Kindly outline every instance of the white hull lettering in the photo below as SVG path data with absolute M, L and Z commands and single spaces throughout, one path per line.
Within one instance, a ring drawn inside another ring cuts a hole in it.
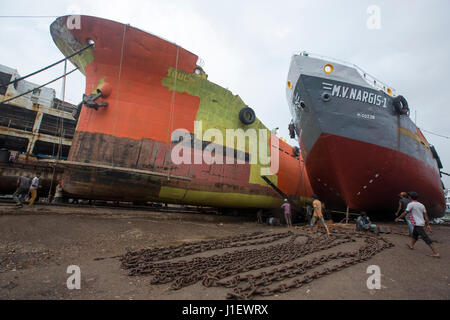
M 381 95 L 376 94 L 372 92 L 367 91 L 346 86 L 336 85 L 334 84 L 331 90 L 331 96 L 343 98 L 356 101 L 359 101 L 370 104 L 386 108 L 386 98 Z

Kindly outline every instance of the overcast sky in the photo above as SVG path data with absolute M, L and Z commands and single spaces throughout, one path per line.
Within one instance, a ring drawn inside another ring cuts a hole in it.
M 116 0 L 98 1 L 32 1 L 16 0 L 2 2 L 0 16 L 22 16 L 27 15 L 58 16 L 76 12 L 110 19 L 129 24 L 174 42 L 201 57 L 210 80 L 240 95 L 245 102 L 254 109 L 257 115 L 269 128 L 280 127 L 280 135 L 288 139 L 287 126 L 291 119 L 285 95 L 285 83 L 292 54 L 305 50 L 351 62 L 393 87 L 407 99 L 412 110 L 411 117 L 417 116 L 417 125 L 423 129 L 450 137 L 449 113 L 450 91 L 447 87 L 450 83 L 450 24 L 448 16 L 450 12 L 450 0 L 414 1 L 366 1 L 362 0 L 346 1 L 288 1 L 231 1 L 186 1 L 147 1 Z M 0 20 L 0 63 L 16 69 L 24 75 L 60 59 L 62 55 L 51 39 L 49 27 L 54 18 L 2 18 Z M 86 80 L 80 72 L 68 76 L 66 99 L 74 104 L 80 102 Z M 444 171 L 450 172 L 450 139 L 440 137 L 425 133 L 428 141 L 436 146 L 444 165 Z M 380 29 L 369 29 L 366 22 L 372 15 L 366 12 L 370 5 L 376 5 L 380 10 Z M 63 65 L 54 70 L 35 76 L 30 81 L 41 84 L 61 74 Z M 61 96 L 61 81 L 52 85 Z M 450 178 L 444 178 L 445 185 L 450 187 Z

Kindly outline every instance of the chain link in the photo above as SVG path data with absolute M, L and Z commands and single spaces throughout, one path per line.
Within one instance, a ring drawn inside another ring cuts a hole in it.
M 316 279 L 359 263 L 366 261 L 376 254 L 385 249 L 393 246 L 392 242 L 374 234 L 359 232 L 352 232 L 333 229 L 332 235 L 328 236 L 324 233 L 308 234 L 305 228 L 299 228 L 296 232 L 268 233 L 257 232 L 213 240 L 201 241 L 163 248 L 145 249 L 127 253 L 120 257 L 123 269 L 129 270 L 129 276 L 146 275 L 151 275 L 150 284 L 162 284 L 171 283 L 170 288 L 176 290 L 189 286 L 201 281 L 205 287 L 220 287 L 233 288 L 226 296 L 227 299 L 250 299 L 256 296 L 269 296 L 278 293 L 284 293 L 294 288 L 298 288 Z M 358 249 L 353 251 L 329 253 L 306 260 L 300 263 L 294 261 L 314 253 L 336 247 L 343 244 L 356 241 L 363 238 L 364 244 Z M 189 260 L 169 261 L 164 261 L 208 251 L 251 246 L 259 246 L 268 244 L 272 245 L 241 249 L 203 257 L 195 257 Z M 327 263 L 338 260 L 344 260 L 332 265 L 305 275 L 305 273 Z M 271 267 L 275 268 L 257 273 L 248 273 L 257 270 Z M 279 241 L 288 238 L 288 241 Z

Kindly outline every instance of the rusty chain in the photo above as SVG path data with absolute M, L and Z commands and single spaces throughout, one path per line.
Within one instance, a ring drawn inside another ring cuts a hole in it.
M 281 273 L 279 267 L 266 272 L 262 272 L 255 275 L 237 276 L 227 281 L 214 283 L 217 285 L 234 288 L 232 292 L 228 293 L 226 299 L 249 299 L 256 295 L 267 296 L 286 292 L 294 288 L 298 288 L 316 279 L 351 266 L 358 263 L 366 261 L 375 254 L 394 245 L 385 239 L 379 238 L 383 241 L 382 245 L 378 243 L 377 239 L 366 238 L 366 244 L 358 250 L 344 253 L 342 252 L 326 254 L 300 263 L 295 263 L 285 266 Z M 282 283 L 274 287 L 269 287 L 273 282 L 293 278 L 328 262 L 344 258 L 350 258 L 330 267 L 326 267 L 319 271 L 314 272 L 310 275 L 306 275 L 299 279 L 295 279 L 287 283 Z M 247 283 L 244 286 L 238 287 L 239 282 Z
M 172 246 L 161 248 L 146 249 L 130 252 L 121 257 L 121 260 L 125 269 L 129 269 L 133 266 L 143 263 L 147 263 L 153 261 L 169 260 L 175 258 L 194 254 L 206 251 L 252 245 L 264 244 L 293 235 L 292 232 L 287 232 L 272 234 L 264 234 L 261 232 L 255 232 L 255 233 L 233 236 L 219 239 L 199 241 L 192 243 L 187 243 L 176 246 Z M 252 242 L 251 244 L 242 242 L 246 241 L 263 239 L 264 238 L 273 238 Z
M 352 232 L 336 230 L 329 237 L 324 233 L 318 233 L 311 235 L 300 229 L 298 233 L 286 232 L 271 234 L 261 232 L 224 238 L 215 240 L 201 241 L 181 245 L 162 248 L 146 249 L 127 253 L 120 258 L 123 269 L 129 270 L 129 276 L 146 275 L 151 275 L 150 284 L 160 284 L 171 283 L 170 289 L 177 290 L 201 281 L 205 287 L 220 286 L 234 289 L 226 295 L 227 299 L 250 299 L 257 295 L 266 296 L 286 292 L 318 278 L 350 266 L 367 260 L 382 250 L 394 246 L 391 242 L 379 236 L 361 232 Z M 327 254 L 299 263 L 294 261 L 305 256 L 350 242 L 354 242 L 361 237 L 365 242 L 358 250 L 347 252 L 340 252 Z M 158 262 L 214 250 L 244 247 L 246 246 L 260 246 L 251 248 L 229 251 L 219 255 L 199 256 L 186 260 Z M 347 259 L 337 264 L 298 279 L 299 276 L 319 266 L 340 259 Z M 255 274 L 248 272 L 271 267 L 275 268 Z M 287 283 L 281 283 L 277 286 L 271 287 L 274 282 L 280 282 L 288 279 L 294 279 Z M 261 245 L 272 243 L 269 247 Z M 288 241 L 279 241 L 289 237 Z M 296 239 L 303 238 L 301 242 Z

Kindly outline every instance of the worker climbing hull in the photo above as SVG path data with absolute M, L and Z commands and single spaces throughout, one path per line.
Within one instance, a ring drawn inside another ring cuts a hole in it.
M 302 154 L 306 161 L 306 168 L 313 188 L 322 200 L 335 207 L 363 210 L 391 217 L 398 207 L 398 194 L 402 191 L 417 191 L 431 216 L 438 217 L 443 216 L 445 205 L 443 189 L 437 159 L 425 138 L 409 117 L 406 103 L 398 104 L 399 98 L 394 98 L 393 90 L 365 73 L 355 66 L 320 57 L 316 57 L 303 53 L 292 58 L 286 91 L 291 112 L 293 116 Z
M 64 190 L 81 198 L 108 199 L 130 201 L 155 201 L 237 208 L 271 208 L 280 206 L 282 198 L 261 176 L 266 176 L 295 202 L 301 202 L 313 193 L 303 164 L 290 145 L 277 138 L 250 112 L 240 97 L 207 80 L 207 76 L 197 62 L 198 56 L 166 40 L 127 25 L 95 17 L 81 16 L 79 22 L 80 28 L 72 27 L 70 17 L 59 17 L 50 27 L 51 34 L 58 48 L 67 56 L 94 41 L 95 46 L 70 59 L 86 76 L 86 94 L 71 148 L 63 182 Z M 271 161 L 269 165 L 261 162 L 258 153 L 246 142 L 243 146 L 236 141 L 226 145 L 227 129 L 240 130 L 247 134 L 256 133 L 258 147 L 265 146 Z M 174 155 L 187 155 L 176 151 L 182 146 L 189 155 L 181 162 L 174 159 Z M 205 161 L 205 153 L 215 156 L 216 162 Z M 216 129 L 214 139 L 207 135 Z M 278 164 L 276 168 L 268 169 L 274 163 Z

